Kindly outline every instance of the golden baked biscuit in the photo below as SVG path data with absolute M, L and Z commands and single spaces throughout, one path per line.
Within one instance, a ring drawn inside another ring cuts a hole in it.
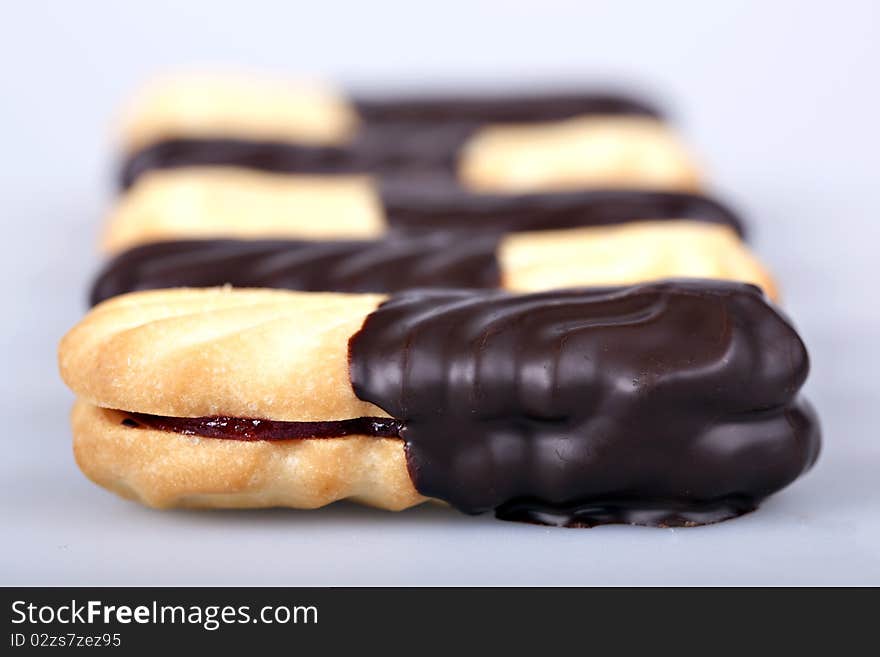
M 757 285 L 772 299 L 778 299 L 778 288 L 772 276 L 729 226 L 692 221 L 658 221 L 654 222 L 633 222 L 621 225 L 509 234 L 499 242 L 498 252 L 503 288 L 520 291 L 535 291 L 578 286 L 622 285 L 667 278 L 697 278 L 741 281 Z
M 391 510 L 401 510 L 426 500 L 414 488 L 406 468 L 403 446 L 399 439 L 365 436 L 347 436 L 330 439 L 267 441 L 241 441 L 206 438 L 147 428 L 133 429 L 123 423 L 128 416 L 125 412 L 105 409 L 78 399 L 72 412 L 75 458 L 80 468 L 92 481 L 124 497 L 158 508 L 179 507 L 249 508 L 272 507 L 317 508 L 342 499 Z
M 122 495 L 155 506 L 292 506 L 309 509 L 348 497 L 383 508 L 399 509 L 425 500 L 413 490 L 403 458 L 403 445 L 398 439 L 350 436 L 325 440 L 255 441 L 213 440 L 146 428 L 134 430 L 122 423 L 127 415 L 119 409 L 170 417 L 230 416 L 304 422 L 388 415 L 380 409 L 355 397 L 349 380 L 347 342 L 384 297 L 377 295 L 313 294 L 266 290 L 211 289 L 158 291 L 121 296 L 99 305 L 63 339 L 58 352 L 62 377 L 79 398 L 73 412 L 74 450 L 79 466 L 93 481 Z
M 193 167 L 176 170 L 154 171 L 144 175 L 115 205 L 105 223 L 102 246 L 105 251 L 113 253 L 144 243 L 173 239 L 222 237 L 265 238 L 292 236 L 309 239 L 372 238 L 385 232 L 384 214 L 378 194 L 368 177 L 347 175 L 321 176 L 272 174 L 230 167 Z
M 381 296 L 214 288 L 198 290 L 184 289 L 154 291 L 120 296 L 96 306 L 61 342 L 59 359 L 62 377 L 80 398 L 98 406 L 168 416 L 194 417 L 218 415 L 265 418 L 287 421 L 314 421 L 384 415 L 379 409 L 356 398 L 348 380 L 347 340 L 385 297 Z
M 587 188 L 639 188 L 693 191 L 701 187 L 701 175 L 695 161 L 668 126 L 655 118 L 634 116 L 588 116 L 546 123 L 485 127 L 466 143 L 459 161 L 459 178 L 464 185 L 476 191 L 517 193 L 573 190 Z
M 356 130 L 359 121 L 356 113 L 344 96 L 330 86 L 313 82 L 293 82 L 250 76 L 192 74 L 163 77 L 154 81 L 133 98 L 120 120 L 120 139 L 126 151 L 130 152 L 160 141 L 178 138 L 221 138 L 227 135 L 258 140 L 279 140 L 314 145 L 332 145 L 348 142 Z

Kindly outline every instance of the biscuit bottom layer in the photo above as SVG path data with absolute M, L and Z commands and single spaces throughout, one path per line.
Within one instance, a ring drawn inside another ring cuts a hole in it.
M 607 524 L 625 524 L 660 527 L 684 527 L 711 524 L 740 516 L 757 508 L 759 499 L 746 495 L 728 495 L 716 499 L 702 500 L 617 496 L 555 504 L 538 499 L 518 498 L 508 501 L 495 509 L 495 517 L 504 520 L 573 528 L 591 527 Z M 399 438 L 404 424 L 392 418 L 364 417 L 337 421 L 315 422 L 297 422 L 221 416 L 186 418 L 126 412 L 119 424 L 134 429 L 145 429 L 213 439 L 250 442 L 345 438 L 349 436 L 384 438 Z
M 82 471 L 94 482 L 126 498 L 135 500 L 155 508 L 286 508 L 315 509 L 343 499 L 396 512 L 427 501 L 414 488 L 407 470 L 403 441 L 399 438 L 353 435 L 322 439 L 262 440 L 224 440 L 159 430 L 140 423 L 134 429 L 126 419 L 135 420 L 128 412 L 102 408 L 78 399 L 72 413 L 75 458 Z
M 398 437 L 403 424 L 393 418 L 365 417 L 334 421 L 306 422 L 278 421 L 265 419 L 218 416 L 189 418 L 161 416 L 141 413 L 127 413 L 121 424 L 133 428 L 142 427 L 194 436 L 241 441 L 264 441 L 318 438 L 331 438 L 358 435 L 377 437 Z

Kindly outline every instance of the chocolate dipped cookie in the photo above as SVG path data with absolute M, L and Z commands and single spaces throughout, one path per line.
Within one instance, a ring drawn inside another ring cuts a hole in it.
M 530 294 L 499 291 L 419 290 L 390 295 L 215 289 L 149 291 L 120 296 L 98 305 L 63 339 L 59 351 L 60 373 L 78 397 L 73 415 L 75 457 L 83 471 L 99 485 L 152 506 L 314 508 L 345 497 L 386 509 L 403 509 L 431 498 L 468 513 L 494 512 L 499 518 L 580 527 L 619 522 L 661 526 L 695 525 L 745 514 L 810 468 L 819 451 L 819 429 L 814 413 L 797 394 L 809 370 L 806 349 L 791 324 L 753 285 L 715 281 L 675 280 L 623 287 L 569 289 Z
M 125 157 L 120 180 L 126 188 L 147 172 L 196 166 L 233 166 L 289 174 L 364 173 L 384 175 L 414 174 L 453 179 L 467 189 L 501 193 L 606 187 L 693 190 L 701 184 L 697 164 L 653 106 L 627 95 L 605 91 L 553 92 L 367 97 L 349 96 L 328 87 L 244 77 L 186 76 L 157 81 L 137 97 L 122 121 L 122 140 Z
M 91 304 L 131 291 L 177 287 L 206 287 L 219 286 L 280 288 L 310 291 L 368 292 L 396 292 L 411 288 L 500 288 L 518 291 L 535 291 L 572 286 L 626 284 L 673 277 L 712 278 L 756 283 L 773 299 L 778 295 L 774 280 L 728 225 L 707 222 L 670 220 L 544 231 L 462 237 L 439 234 L 422 236 L 402 235 L 374 240 L 186 240 L 149 243 L 123 252 L 110 261 L 96 279 L 91 295 Z

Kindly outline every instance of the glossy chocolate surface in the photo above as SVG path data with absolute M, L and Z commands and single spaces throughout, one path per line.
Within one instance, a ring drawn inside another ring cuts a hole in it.
M 587 114 L 598 114 L 658 116 L 656 109 L 639 100 L 607 93 L 488 96 L 443 96 L 355 100 L 355 106 L 364 121 L 350 144 L 337 147 L 317 147 L 279 141 L 260 141 L 228 137 L 206 138 L 175 138 L 149 145 L 132 154 L 123 162 L 120 173 L 120 185 L 124 190 L 146 171 L 187 166 L 237 166 L 272 172 L 291 173 L 323 173 L 430 174 L 449 176 L 453 171 L 460 148 L 475 131 L 488 122 L 514 121 L 523 122 L 552 120 Z
M 116 295 L 139 290 L 176 287 L 209 287 L 230 284 L 236 287 L 262 287 L 312 291 L 369 292 L 391 292 L 416 287 L 494 288 L 500 283 L 495 251 L 497 240 L 491 237 L 455 240 L 433 236 L 420 238 L 373 241 L 201 240 L 161 242 L 140 246 L 120 254 L 105 267 L 94 284 L 90 298 L 92 305 Z
M 800 338 L 784 317 L 751 285 L 710 281 L 669 281 L 622 288 L 574 290 L 521 295 L 498 292 L 416 291 L 395 295 L 368 317 L 350 343 L 350 374 L 357 397 L 377 405 L 402 423 L 410 475 L 422 495 L 439 498 L 470 514 L 494 509 L 500 518 L 572 526 L 622 522 L 653 525 L 690 525 L 723 520 L 753 509 L 763 498 L 787 485 L 812 465 L 819 452 L 819 428 L 812 410 L 796 396 L 808 372 L 808 356 Z
M 354 435 L 363 435 L 375 437 L 399 437 L 400 423 L 394 419 L 377 417 L 364 417 L 345 420 L 316 422 L 290 422 L 251 418 L 238 418 L 223 416 L 188 418 L 159 416 L 139 413 L 128 413 L 122 424 L 132 428 L 147 428 L 195 436 L 243 441 L 304 439 L 309 438 L 333 438 Z
M 642 115 L 660 118 L 660 110 L 642 100 L 619 93 L 607 92 L 500 93 L 493 94 L 431 94 L 382 97 L 356 96 L 353 100 L 356 110 L 365 123 L 397 123 L 530 122 L 558 120 L 586 114 Z
M 635 221 L 690 220 L 726 225 L 742 236 L 744 232 L 743 224 L 735 212 L 719 201 L 705 196 L 686 193 L 628 189 L 509 195 L 470 193 L 443 179 L 389 178 L 381 185 L 381 193 L 389 224 L 395 232 L 406 234 L 459 231 L 497 233 L 617 225 Z

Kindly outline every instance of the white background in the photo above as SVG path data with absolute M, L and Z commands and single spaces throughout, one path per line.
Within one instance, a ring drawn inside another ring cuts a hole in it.
M 4 223 L 3 268 L 3 442 L 0 460 L 0 584 L 652 584 L 880 583 L 880 493 L 878 247 L 880 212 L 880 11 L 876 2 L 511 2 L 223 2 L 79 2 L 5 4 L 0 32 L 0 212 Z M 277 72 L 327 75 L 359 88 L 504 85 L 603 79 L 633 82 L 669 105 L 685 136 L 701 155 L 718 191 L 743 211 L 751 225 L 752 243 L 781 279 L 787 305 L 811 350 L 814 366 L 807 389 L 822 417 L 825 444 L 820 463 L 810 474 L 767 502 L 759 512 L 721 525 L 684 530 L 608 527 L 590 530 L 557 530 L 467 517 L 439 508 L 420 508 L 396 515 L 342 504 L 320 511 L 156 512 L 117 499 L 86 481 L 72 461 L 67 414 L 72 398 L 56 376 L 56 341 L 84 313 L 87 286 L 100 261 L 94 249 L 96 232 L 112 195 L 113 157 L 107 130 L 115 108 L 143 79 L 158 71 L 207 64 Z

